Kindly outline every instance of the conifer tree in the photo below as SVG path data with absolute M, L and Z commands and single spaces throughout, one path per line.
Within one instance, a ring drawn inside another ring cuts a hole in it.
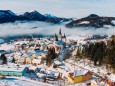
M 3 55 L 2 53 L 1 57 L 3 61 L 3 64 L 7 64 L 7 58 L 4 53 Z
M 58 41 L 58 37 L 56 33 L 55 34 L 55 38 L 54 36 L 55 41 Z
M 15 58 L 13 56 L 12 63 L 15 63 Z

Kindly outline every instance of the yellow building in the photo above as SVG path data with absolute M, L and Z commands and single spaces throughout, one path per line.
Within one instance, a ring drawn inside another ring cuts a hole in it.
M 82 74 L 80 75 L 76 75 L 75 77 L 74 73 L 69 73 L 68 76 L 68 81 L 72 84 L 82 82 L 83 80 Z
M 89 80 L 93 79 L 92 78 L 92 74 L 88 71 L 79 70 L 75 70 L 74 73 L 69 73 L 67 77 L 69 82 L 72 84 L 81 82 Z

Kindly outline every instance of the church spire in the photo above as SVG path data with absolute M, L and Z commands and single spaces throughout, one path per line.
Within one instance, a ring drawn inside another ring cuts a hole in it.
M 60 35 L 62 35 L 61 30 L 61 29 L 60 27 L 59 34 Z
M 66 38 L 65 32 L 63 37 Z

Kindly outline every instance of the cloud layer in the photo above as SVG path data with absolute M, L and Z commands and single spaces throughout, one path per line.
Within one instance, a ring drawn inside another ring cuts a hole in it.
M 88 36 L 97 34 L 104 35 L 111 35 L 115 34 L 115 27 L 111 27 L 107 29 L 108 28 L 101 28 L 97 29 L 91 28 L 79 28 L 69 29 L 65 27 L 64 28 L 64 24 L 57 25 L 41 22 L 37 22 L 38 21 L 34 22 L 22 22 L 24 23 L 18 22 L 12 23 L 0 24 L 0 37 L 10 36 L 19 35 L 23 35 L 27 34 L 28 35 L 32 34 L 45 35 L 55 35 L 53 34 L 58 33 L 60 28 L 62 28 L 62 32 L 64 35 L 64 33 L 69 36 L 70 35 L 75 35 L 80 36 L 78 35 L 83 36 Z

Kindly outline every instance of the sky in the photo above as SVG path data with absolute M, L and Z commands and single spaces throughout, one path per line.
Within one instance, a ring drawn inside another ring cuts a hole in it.
M 56 16 L 63 17 L 74 17 L 79 18 L 90 15 L 91 14 L 97 14 L 101 16 L 115 16 L 115 0 L 0 0 L 0 9 L 3 10 L 8 10 L 8 9 L 13 11 L 14 12 L 19 14 L 24 12 L 27 11 L 37 10 L 39 12 L 43 14 L 50 13 L 48 14 L 52 14 Z

